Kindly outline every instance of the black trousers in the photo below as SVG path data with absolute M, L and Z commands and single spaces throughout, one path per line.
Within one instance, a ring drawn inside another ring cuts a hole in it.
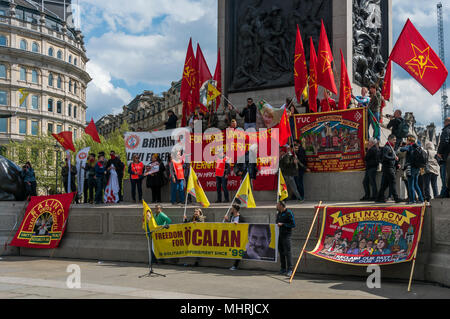
M 161 187 L 157 186 L 158 187 L 151 187 L 152 193 L 152 203 L 161 202 Z
M 133 201 L 136 201 L 136 188 L 137 188 L 139 199 L 139 201 L 142 201 L 142 179 L 131 179 L 131 187 L 132 197 Z
M 380 190 L 378 194 L 378 200 L 385 200 L 385 192 L 388 187 L 390 191 L 391 192 L 393 196 L 394 200 L 398 200 L 399 198 L 396 187 L 396 182 L 395 178 L 396 173 L 395 168 L 383 168 L 382 184 L 380 188 Z
M 278 248 L 280 256 L 281 269 L 284 270 L 288 271 L 293 269 L 292 264 L 291 238 L 291 233 L 281 233 L 281 231 L 279 235 Z
M 123 201 L 123 188 L 122 190 L 123 184 L 123 176 L 118 176 L 119 190 L 119 201 Z

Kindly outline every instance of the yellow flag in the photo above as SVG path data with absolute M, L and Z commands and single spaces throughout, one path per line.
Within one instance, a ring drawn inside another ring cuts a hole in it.
M 199 183 L 198 180 L 197 176 L 191 165 L 190 169 L 190 172 L 188 181 L 187 186 L 187 193 L 195 197 L 197 202 L 201 203 L 204 208 L 210 207 L 210 203 L 203 189 Z
M 215 87 L 210 83 L 208 83 L 207 98 L 207 104 L 209 105 L 211 101 L 217 100 L 215 99 L 222 94 L 221 93 L 216 87 Z
M 285 180 L 282 174 L 281 170 L 279 170 L 278 188 L 278 192 L 279 200 L 281 201 L 287 198 L 288 198 L 288 193 L 287 186 L 285 182 Z
M 158 227 L 153 214 L 150 208 L 144 200 L 143 202 L 143 222 L 142 227 L 145 232 L 146 232 L 147 238 L 149 232 L 157 228 Z
M 250 178 L 248 172 L 242 183 L 236 195 L 236 196 L 241 202 L 241 206 L 243 207 L 252 208 L 256 208 L 255 200 L 254 199 L 251 188 Z
M 24 88 L 20 88 L 18 91 L 22 94 L 21 95 L 19 102 L 19 105 L 22 105 L 24 101 L 25 101 L 29 94 L 29 92 L 26 92 Z

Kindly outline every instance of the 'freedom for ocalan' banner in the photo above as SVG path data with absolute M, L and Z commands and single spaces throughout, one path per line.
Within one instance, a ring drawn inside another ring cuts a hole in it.
M 421 235 L 424 210 L 423 206 L 409 207 L 328 207 L 324 208 L 320 238 L 314 250 L 309 253 L 315 256 L 339 263 L 366 266 L 370 264 L 389 264 L 405 262 L 412 260 Z
M 183 224 L 174 224 L 170 225 L 169 229 L 163 229 L 152 234 L 153 244 L 156 258 L 204 257 L 211 258 L 254 260 L 273 262 L 277 262 L 277 254 L 278 228 L 273 224 L 255 224 L 213 223 L 187 223 Z
M 68 194 L 48 196 L 32 197 L 28 206 L 21 225 L 12 241 L 9 245 L 19 247 L 51 249 L 58 247 L 60 241 L 64 233 L 71 203 L 75 193 Z
M 354 171 L 365 169 L 364 154 L 364 148 L 366 120 L 366 108 L 356 108 L 347 110 L 319 113 L 312 113 L 295 115 L 296 135 L 303 140 L 307 158 L 307 166 L 313 172 Z

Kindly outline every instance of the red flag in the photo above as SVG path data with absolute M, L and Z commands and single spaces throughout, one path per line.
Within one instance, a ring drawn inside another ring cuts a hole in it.
M 383 86 L 381 94 L 385 100 L 389 100 L 390 98 L 391 93 L 391 89 L 392 69 L 392 63 L 390 59 L 389 59 L 387 63 Z
M 197 85 L 195 89 L 194 95 L 195 101 L 195 105 L 201 105 L 199 106 L 207 112 L 207 108 L 200 101 L 200 90 L 204 82 L 205 82 L 212 79 L 212 76 L 209 69 L 199 44 L 197 44 L 197 51 L 196 55 L 197 67 L 197 75 L 198 73 L 197 81 Z
M 301 103 L 301 96 L 307 84 L 308 80 L 308 74 L 306 61 L 303 44 L 300 32 L 298 25 L 297 26 L 297 33 L 295 49 L 294 66 L 295 91 L 298 103 Z
M 93 118 L 91 118 L 91 122 L 89 124 L 85 129 L 85 133 L 91 136 L 94 141 L 98 143 L 101 143 L 100 137 L 99 137 L 97 129 L 95 124 Z
M 337 95 L 337 89 L 335 84 L 334 77 L 332 70 L 333 55 L 330 47 L 323 21 L 322 20 L 320 38 L 319 42 L 318 63 L 317 75 L 318 77 L 318 85 L 322 86 Z
M 429 93 L 433 95 L 441 88 L 447 77 L 448 71 L 439 57 L 424 39 L 414 26 L 409 19 L 408 19 L 392 51 L 389 59 L 397 63 L 421 84 Z
M 56 134 L 52 134 L 52 135 L 61 145 L 65 150 L 70 150 L 74 152 L 76 151 L 72 140 L 72 132 L 68 131 L 67 131 Z
M 180 100 L 183 101 L 182 120 L 181 126 L 185 127 L 187 122 L 187 118 L 191 111 L 195 110 L 195 105 L 193 105 L 193 96 L 192 98 L 193 91 L 196 86 L 196 79 L 197 75 L 196 60 L 193 49 L 192 44 L 192 39 L 190 39 L 188 47 L 184 66 L 181 86 L 180 93 Z
M 222 94 L 222 81 L 221 83 L 222 76 L 221 65 L 221 61 L 220 48 L 218 52 L 218 57 L 215 71 L 214 76 L 214 78 L 213 78 L 217 83 L 216 87 L 218 91 L 220 91 Z M 216 100 L 216 112 L 221 102 L 221 97 L 219 96 Z
M 316 54 L 312 37 L 310 37 L 310 61 L 309 78 L 308 82 L 309 86 L 309 90 L 308 94 L 309 98 L 309 107 L 310 111 L 315 112 L 313 113 L 317 112 L 317 97 L 318 93 L 317 76 L 317 56 Z
M 287 144 L 290 136 L 292 135 L 291 133 L 289 121 L 287 114 L 286 108 L 285 108 L 279 124 L 278 125 L 273 127 L 279 129 L 279 145 L 281 146 Z
M 352 92 L 351 83 L 348 74 L 343 55 L 342 50 L 340 50 L 341 58 L 341 70 L 340 89 L 340 93 L 338 107 L 339 110 L 346 110 L 351 101 L 351 96 Z

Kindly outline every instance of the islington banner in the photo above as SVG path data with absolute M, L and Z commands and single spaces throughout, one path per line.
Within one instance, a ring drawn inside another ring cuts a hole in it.
M 182 149 L 186 160 L 191 162 L 201 185 L 205 191 L 216 191 L 215 156 L 220 148 L 228 158 L 231 166 L 231 173 L 228 179 L 228 190 L 233 191 L 238 189 L 242 178 L 234 173 L 234 164 L 245 162 L 245 157 L 251 158 L 250 153 L 254 149 L 256 153 L 255 158 L 257 169 L 257 174 L 252 186 L 254 191 L 271 191 L 276 190 L 279 152 L 278 145 L 275 141 L 277 136 L 272 137 L 272 130 L 263 130 L 259 132 L 245 132 L 241 130 L 228 130 L 222 131 L 218 130 L 214 133 L 197 133 L 189 135 L 191 141 L 185 142 L 188 131 L 186 128 L 153 132 L 129 132 L 125 134 L 125 147 L 129 164 L 133 156 L 138 155 L 141 161 L 146 165 L 150 164 L 152 154 L 157 153 L 165 164 L 173 148 Z M 272 145 L 278 146 L 272 153 Z
M 412 260 L 421 235 L 424 210 L 423 206 L 409 207 L 328 207 L 324 208 L 320 238 L 314 250 L 308 253 L 321 258 L 340 263 L 364 266 L 371 264 L 377 264 L 381 265 L 405 262 Z
M 364 160 L 365 152 L 366 113 L 366 108 L 356 108 L 354 109 L 321 113 L 312 113 L 295 115 L 296 135 L 297 138 L 302 138 L 306 152 L 308 167 L 312 172 L 355 171 L 366 169 Z
M 255 260 L 273 262 L 277 262 L 278 232 L 278 228 L 273 224 L 250 224 L 218 223 L 186 223 L 184 224 L 171 224 L 169 229 L 162 229 L 152 234 L 153 244 L 156 257 L 161 258 L 200 257 L 213 258 Z
M 10 244 L 12 246 L 32 248 L 39 248 L 50 249 L 58 247 L 60 241 L 64 233 L 71 203 L 75 194 L 74 192 L 69 194 L 37 197 L 32 197 L 28 206 L 21 225 Z

